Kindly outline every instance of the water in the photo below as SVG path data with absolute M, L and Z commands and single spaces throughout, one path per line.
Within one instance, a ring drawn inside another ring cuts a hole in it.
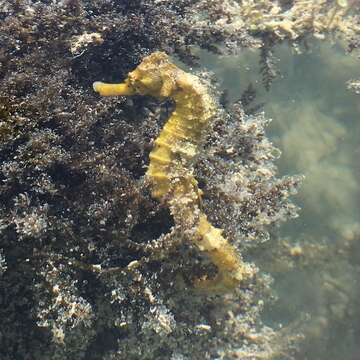
M 346 54 L 341 45 L 321 42 L 312 42 L 298 55 L 285 44 L 275 50 L 276 64 L 281 74 L 274 82 L 269 92 L 264 91 L 259 73 L 258 54 L 253 51 L 244 52 L 241 56 L 227 57 L 206 56 L 206 64 L 222 81 L 221 86 L 229 90 L 231 100 L 236 100 L 251 82 L 257 90 L 257 103 L 264 103 L 264 110 L 267 116 L 273 119 L 268 131 L 269 136 L 283 154 L 277 163 L 280 174 L 305 174 L 306 178 L 294 201 L 302 207 L 299 218 L 288 222 L 275 232 L 270 244 L 263 248 L 256 261 L 263 270 L 270 272 L 275 279 L 274 287 L 278 300 L 268 306 L 264 315 L 264 321 L 274 326 L 281 324 L 290 331 L 301 331 L 305 337 L 301 342 L 299 359 L 360 359 L 360 349 L 359 273 L 360 267 L 360 165 L 358 159 L 360 155 L 360 96 L 346 89 L 346 81 L 360 76 L 358 54 Z

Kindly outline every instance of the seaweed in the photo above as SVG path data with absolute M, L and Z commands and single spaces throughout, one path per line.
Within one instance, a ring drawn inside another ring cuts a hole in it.
M 1 316 L 0 357 L 5 360 L 20 359 L 103 359 L 236 358 L 241 354 L 273 358 L 284 352 L 291 354 L 292 331 L 282 338 L 259 320 L 264 298 L 269 294 L 270 278 L 259 272 L 228 295 L 199 295 L 193 288 L 193 278 L 216 275 L 216 268 L 178 231 L 169 231 L 175 224 L 166 206 L 152 198 L 149 186 L 144 179 L 153 140 L 157 138 L 174 106 L 171 102 L 143 96 L 129 98 L 101 99 L 91 90 L 93 80 L 120 81 L 147 56 L 155 51 L 164 51 L 191 64 L 197 58 L 192 52 L 195 46 L 217 51 L 261 46 L 261 34 L 245 29 L 231 31 L 220 22 L 227 14 L 209 5 L 208 12 L 216 22 L 198 21 L 204 1 L 56 1 L 2 1 L 0 17 L 1 63 L 0 118 L 0 230 L 1 266 L 0 289 Z M 246 115 L 239 104 L 217 114 L 194 171 L 200 188 L 204 191 L 203 210 L 215 226 L 223 229 L 227 240 L 246 257 L 248 249 L 268 238 L 268 226 L 296 215 L 296 208 L 288 199 L 299 183 L 299 177 L 276 178 L 275 150 L 264 135 L 265 119 L 259 114 Z

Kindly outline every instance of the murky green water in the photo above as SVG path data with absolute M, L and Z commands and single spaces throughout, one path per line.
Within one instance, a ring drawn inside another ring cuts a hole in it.
M 221 58 L 207 55 L 204 61 L 223 82 L 222 87 L 229 89 L 231 100 L 237 99 L 251 82 L 258 91 L 257 103 L 265 102 L 265 115 L 273 119 L 267 133 L 283 154 L 277 163 L 281 174 L 305 174 L 306 178 L 295 201 L 302 207 L 299 218 L 285 224 L 273 237 L 267 248 L 274 251 L 261 266 L 271 272 L 275 279 L 274 287 L 279 299 L 267 308 L 264 318 L 273 325 L 279 323 L 293 331 L 302 331 L 306 338 L 301 344 L 299 359 L 360 359 L 360 184 L 360 96 L 346 89 L 346 81 L 360 76 L 360 65 L 359 54 L 346 55 L 341 46 L 317 41 L 300 54 L 295 54 L 286 46 L 277 49 L 276 54 L 281 75 L 273 84 L 268 94 L 264 91 L 259 73 L 258 54 L 249 51 L 241 56 Z M 291 249 L 296 250 L 290 257 Z

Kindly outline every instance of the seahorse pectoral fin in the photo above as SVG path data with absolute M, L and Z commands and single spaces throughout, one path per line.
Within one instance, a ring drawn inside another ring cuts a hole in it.
M 120 96 L 135 95 L 135 90 L 125 82 L 126 83 L 115 84 L 111 84 L 98 81 L 97 81 L 93 83 L 93 87 L 94 91 L 98 93 L 102 96 Z

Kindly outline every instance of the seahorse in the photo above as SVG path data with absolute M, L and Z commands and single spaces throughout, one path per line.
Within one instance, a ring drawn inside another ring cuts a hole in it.
M 153 198 L 169 206 L 176 225 L 181 228 L 185 236 L 197 246 L 199 250 L 205 253 L 217 268 L 217 275 L 212 278 L 203 278 L 195 280 L 195 287 L 206 290 L 223 291 L 235 289 L 249 274 L 248 266 L 244 263 L 234 247 L 222 236 L 222 230 L 211 225 L 206 215 L 201 209 L 201 197 L 202 193 L 193 174 L 193 167 L 196 157 L 200 150 L 201 140 L 216 112 L 215 103 L 198 77 L 182 70 L 171 62 L 167 54 L 163 52 L 155 52 L 143 59 L 136 69 L 129 73 L 124 82 L 119 84 L 109 84 L 97 81 L 93 85 L 94 90 L 103 96 L 149 95 L 159 99 L 172 98 L 175 104 L 175 109 L 154 142 L 154 147 L 149 156 L 149 165 L 145 176 L 149 182 Z

